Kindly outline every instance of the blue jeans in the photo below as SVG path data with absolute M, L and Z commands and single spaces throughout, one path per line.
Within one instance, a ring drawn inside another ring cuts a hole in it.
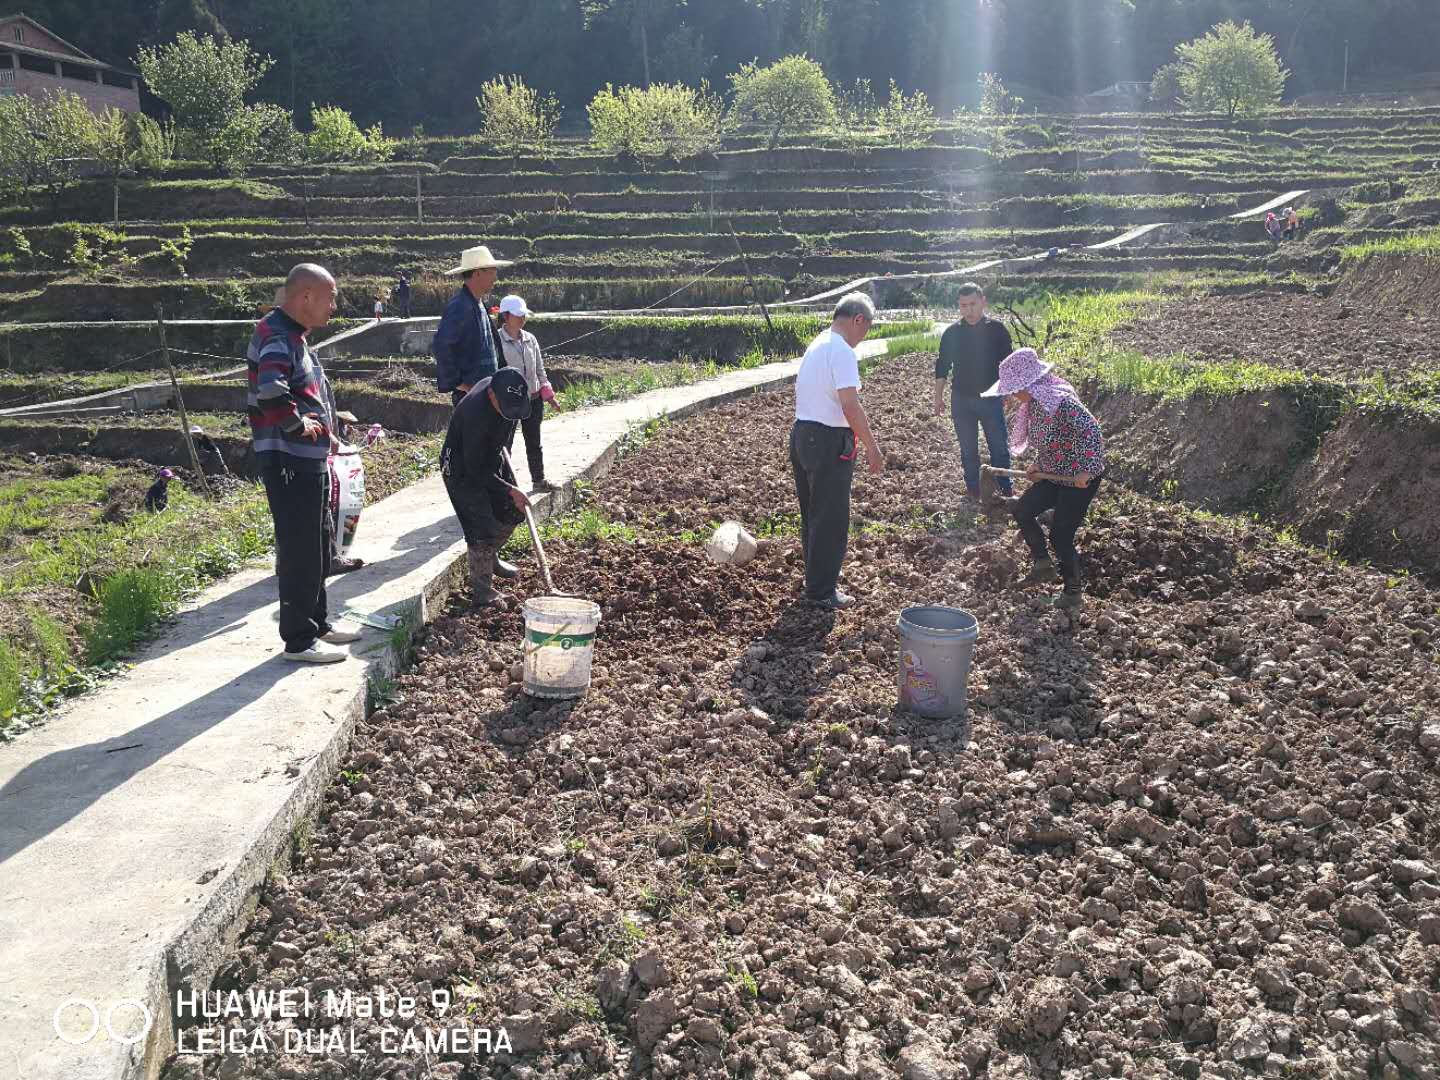
M 952 396 L 951 409 L 953 422 L 960 448 L 963 473 L 967 491 L 978 492 L 980 476 L 979 428 L 983 428 L 990 455 L 990 465 L 1007 469 L 1012 465 L 1002 398 Z M 997 477 L 997 487 L 1008 496 L 1012 491 L 1010 479 Z

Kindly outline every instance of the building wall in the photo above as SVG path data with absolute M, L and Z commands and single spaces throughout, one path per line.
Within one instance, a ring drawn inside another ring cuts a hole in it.
M 27 22 L 18 19 L 0 23 L 0 42 L 22 44 L 34 49 L 63 54 L 70 57 L 78 56 L 77 51 L 66 45 L 48 33 Z M 23 40 L 16 37 L 15 31 L 18 26 Z
M 112 108 L 130 112 L 140 112 L 139 89 L 127 89 L 105 85 L 100 83 L 49 75 L 20 68 L 5 73 L 14 75 L 14 82 L 0 85 L 0 92 L 16 91 L 38 96 L 48 91 L 64 90 L 80 95 L 96 113 Z

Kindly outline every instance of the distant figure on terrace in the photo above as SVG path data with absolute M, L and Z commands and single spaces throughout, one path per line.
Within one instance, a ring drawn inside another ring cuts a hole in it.
M 546 480 L 541 440 L 541 425 L 546 404 L 555 405 L 555 394 L 547 376 L 541 348 L 535 336 L 523 328 L 531 313 L 521 296 L 511 295 L 504 298 L 500 305 L 500 336 L 504 366 L 516 369 L 524 375 L 531 401 L 530 414 L 520 424 L 525 443 L 531 481 L 531 490 L 536 493 L 553 492 L 556 487 Z
M 168 468 L 162 468 L 157 474 L 155 481 L 147 491 L 144 501 L 144 508 L 151 513 L 161 513 L 168 507 L 168 484 L 175 474 Z
M 394 310 L 398 312 L 400 318 L 411 319 L 411 285 L 407 275 L 402 271 L 398 277 L 398 281 L 392 290 L 391 297 L 394 306 Z
M 495 287 L 500 267 L 514 265 L 509 261 L 495 259 L 486 245 L 465 250 L 459 266 L 446 273 L 462 277 L 462 287 L 445 309 L 432 346 L 436 364 L 438 389 L 451 394 L 453 405 L 457 405 L 475 384 L 493 375 L 501 363 L 502 350 L 497 331 L 484 305 L 484 298 Z
M 948 327 L 941 338 L 934 374 L 934 416 L 944 416 L 945 383 L 953 375 L 950 412 L 959 445 L 966 492 L 972 500 L 980 497 L 979 429 L 983 428 L 992 467 L 1010 468 L 1004 405 L 997 399 L 983 398 L 982 393 L 998 379 L 999 365 L 1013 350 L 1012 338 L 1004 323 L 987 316 L 986 297 L 980 285 L 968 282 L 960 287 L 958 306 L 962 319 Z M 1008 496 L 1011 490 L 1008 480 L 1000 480 L 999 489 Z
M 1283 233 L 1285 239 L 1292 239 L 1298 236 L 1300 228 L 1300 221 L 1297 211 L 1292 207 L 1288 207 L 1285 212 L 1284 232 Z
M 203 430 L 199 425 L 191 424 L 190 431 L 202 469 L 208 475 L 229 476 L 229 471 L 223 453 L 215 442 Z
M 1282 229 L 1279 218 L 1273 211 L 1269 211 L 1266 215 L 1264 224 L 1267 234 L 1272 241 L 1280 242 Z

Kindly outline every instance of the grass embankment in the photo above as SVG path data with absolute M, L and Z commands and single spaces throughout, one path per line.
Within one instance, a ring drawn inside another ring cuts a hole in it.
M 1430 418 L 1440 417 L 1440 372 L 1408 377 L 1402 385 L 1390 382 L 1383 373 L 1365 379 L 1345 382 L 1283 367 L 1244 360 L 1217 363 L 1197 361 L 1181 353 L 1159 358 L 1113 344 L 1108 336 L 1116 327 L 1162 301 L 1155 292 L 1130 292 L 1054 297 L 1043 317 L 1057 326 L 1056 335 L 1046 356 L 1074 381 L 1086 380 L 1108 391 L 1134 392 L 1169 400 L 1287 391 L 1326 403 L 1336 417 L 1348 409 L 1397 410 Z
M 1346 246 L 1342 250 L 1342 262 L 1355 262 L 1374 256 L 1394 255 L 1427 257 L 1431 258 L 1440 257 L 1440 227 Z
M 75 464 L 73 474 L 12 458 L 0 459 L 0 712 L 0 736 L 17 718 L 41 713 L 63 698 L 86 689 L 162 625 L 188 597 L 273 548 L 273 528 L 262 488 L 250 482 L 234 483 L 220 499 L 208 500 L 176 481 L 170 485 L 167 509 L 154 515 L 141 506 L 154 470 L 127 465 Z M 377 502 L 436 468 L 439 436 L 415 439 L 394 438 L 366 455 L 369 499 Z

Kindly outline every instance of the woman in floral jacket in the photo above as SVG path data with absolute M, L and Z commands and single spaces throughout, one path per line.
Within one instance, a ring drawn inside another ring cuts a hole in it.
M 1057 375 L 1032 349 L 1024 348 L 1013 352 L 999 367 L 999 381 L 982 396 L 1013 397 L 1019 404 L 1009 428 L 1011 453 L 1017 456 L 1034 447 L 1036 460 L 1026 470 L 1031 483 L 1024 496 L 1011 502 L 1012 512 L 1035 561 L 1032 570 L 1017 583 L 1022 588 L 1063 579 L 1064 585 L 1056 606 L 1077 607 L 1081 601 L 1083 582 L 1074 538 L 1098 490 L 1105 471 L 1103 434 L 1097 421 L 1080 402 L 1072 385 Z M 1046 537 L 1036 517 L 1053 508 L 1054 513 L 1049 538 L 1059 564 L 1058 575 L 1047 550 Z

